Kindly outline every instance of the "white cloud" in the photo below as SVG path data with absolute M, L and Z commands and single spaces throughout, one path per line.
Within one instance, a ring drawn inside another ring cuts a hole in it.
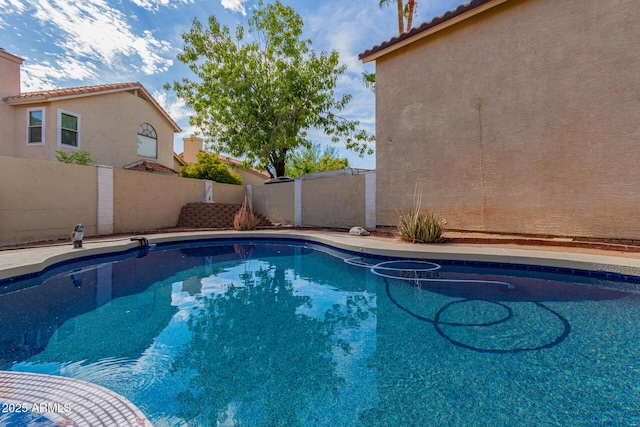
M 24 3 L 20 0 L 0 0 L 0 12 L 7 12 L 22 13 L 26 7 Z
M 174 97 L 170 97 L 168 93 L 164 91 L 151 90 L 151 94 L 162 107 L 169 115 L 173 119 L 177 122 L 188 120 L 191 114 L 191 110 L 187 107 L 183 101 Z
M 244 4 L 248 0 L 221 0 L 221 4 L 224 8 L 229 9 L 235 12 L 241 13 L 242 15 L 246 15 L 246 11 L 244 5 Z
M 58 81 L 72 78 L 76 80 L 95 80 L 97 76 L 97 68 L 92 62 L 85 62 L 72 58 L 59 58 L 53 62 L 33 63 L 27 59 L 22 67 L 21 79 L 22 91 L 26 92 L 53 89 L 59 86 Z
M 156 39 L 150 31 L 146 31 L 141 35 L 135 34 L 127 21 L 127 17 L 120 11 L 111 7 L 103 0 L 82 0 L 76 1 L 54 0 L 38 0 L 31 3 L 34 10 L 33 16 L 44 26 L 54 26 L 61 35 L 56 43 L 64 52 L 65 57 L 78 59 L 77 61 L 103 63 L 112 70 L 132 69 L 139 70 L 148 75 L 163 71 L 172 65 L 173 61 L 162 55 L 169 53 L 170 47 L 168 42 Z M 66 76 L 70 78 L 81 79 L 88 77 L 87 71 L 77 67 L 79 74 Z
M 388 11 L 380 8 L 377 0 L 363 0 L 356 2 L 347 2 L 336 0 L 331 0 L 323 3 L 316 13 L 312 15 L 305 16 L 305 30 L 313 41 L 315 50 L 319 47 L 323 50 L 335 49 L 339 51 L 341 63 L 347 65 L 347 72 L 361 74 L 363 70 L 371 71 L 371 66 L 363 64 L 358 58 L 358 54 L 378 43 L 393 36 L 397 28 L 394 23 L 394 17 L 389 15 Z
M 163 7 L 171 7 L 176 8 L 180 4 L 190 4 L 194 2 L 193 0 L 180 0 L 173 2 L 170 0 L 131 0 L 133 4 L 142 8 L 149 11 L 156 11 Z
M 2 15 L 9 15 L 10 13 L 14 13 L 21 14 L 26 8 L 25 4 L 20 0 L 0 0 L 0 28 L 5 28 L 7 23 Z

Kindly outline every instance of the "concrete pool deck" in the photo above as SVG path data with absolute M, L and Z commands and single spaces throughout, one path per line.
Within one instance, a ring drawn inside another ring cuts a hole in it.
M 54 264 L 76 258 L 128 250 L 140 246 L 140 242 L 131 240 L 132 237 L 145 237 L 150 244 L 220 238 L 230 239 L 273 238 L 301 239 L 325 244 L 355 252 L 394 257 L 507 263 L 536 265 L 548 267 L 601 271 L 640 277 L 640 248 L 614 244 L 575 242 L 565 239 L 547 239 L 455 233 L 447 233 L 450 242 L 435 244 L 415 244 L 405 243 L 394 237 L 377 235 L 365 236 L 356 236 L 343 232 L 308 229 L 268 229 L 240 232 L 231 230 L 215 231 L 187 231 L 103 237 L 85 239 L 83 248 L 73 249 L 70 242 L 57 244 L 0 250 L 0 280 L 28 274 L 37 273 Z

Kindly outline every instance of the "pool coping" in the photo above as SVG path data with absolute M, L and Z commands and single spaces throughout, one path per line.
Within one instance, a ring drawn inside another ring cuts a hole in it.
M 609 254 L 581 253 L 568 248 L 549 250 L 542 248 L 528 248 L 490 245 L 440 244 L 414 244 L 368 236 L 357 236 L 342 232 L 291 229 L 293 230 L 210 231 L 171 232 L 143 235 L 150 244 L 158 244 L 217 239 L 296 239 L 323 244 L 352 252 L 390 257 L 424 259 L 536 265 L 544 267 L 595 271 L 640 277 L 640 258 L 616 256 L 615 253 Z M 82 257 L 88 257 L 131 250 L 141 246 L 140 242 L 131 240 L 135 235 L 124 237 L 85 240 L 83 248 L 73 249 L 71 244 L 0 251 L 0 280 L 38 273 L 53 265 Z

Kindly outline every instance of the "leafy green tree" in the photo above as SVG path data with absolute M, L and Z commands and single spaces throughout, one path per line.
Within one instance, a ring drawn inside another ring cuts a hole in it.
M 313 144 L 312 146 L 299 149 L 292 153 L 290 157 L 287 161 L 286 170 L 287 175 L 295 178 L 308 173 L 319 172 L 342 169 L 349 167 L 348 158 L 339 158 L 337 148 L 328 146 L 322 151 L 320 144 Z
M 189 178 L 204 179 L 210 180 L 221 183 L 225 183 L 238 185 L 242 184 L 242 179 L 240 175 L 229 170 L 225 164 L 220 160 L 217 154 L 200 152 L 195 154 L 198 160 L 198 162 L 181 167 L 180 176 Z
M 306 138 L 308 129 L 320 129 L 335 142 L 343 141 L 347 147 L 361 155 L 374 152 L 368 145 L 374 138 L 358 126 L 360 122 L 349 120 L 340 115 L 351 99 L 351 95 L 344 95 L 338 99 L 333 96 L 337 80 L 347 69 L 339 63 L 338 51 L 316 53 L 311 48 L 311 40 L 301 38 L 303 25 L 302 19 L 293 9 L 277 1 L 265 6 L 259 2 L 248 22 L 248 32 L 242 25 L 238 25 L 233 38 L 228 27 L 223 25 L 213 16 L 208 19 L 208 28 L 195 19 L 189 32 L 182 35 L 186 45 L 178 59 L 187 65 L 195 75 L 194 79 L 184 78 L 164 87 L 173 90 L 194 112 L 189 122 L 197 127 L 216 151 L 224 152 L 236 157 L 244 158 L 261 169 L 267 170 L 272 177 L 284 175 L 287 157 L 298 147 L 309 147 L 313 144 Z M 253 35 L 249 41 L 245 37 L 245 33 Z
M 90 165 L 94 163 L 92 156 L 90 152 L 86 150 L 82 150 L 74 151 L 69 153 L 60 150 L 56 150 L 56 157 L 59 162 L 66 163 L 85 165 Z
M 363 84 L 366 88 L 371 89 L 375 93 L 376 75 L 375 73 L 362 72 L 362 80 Z

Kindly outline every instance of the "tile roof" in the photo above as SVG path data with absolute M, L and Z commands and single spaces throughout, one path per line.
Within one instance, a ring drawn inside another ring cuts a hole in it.
M 138 171 L 157 173 L 161 174 L 170 175 L 179 175 L 179 173 L 173 169 L 165 166 L 158 163 L 143 160 L 134 163 L 130 165 L 124 166 L 124 169 Z
M 142 98 L 152 103 L 172 125 L 177 133 L 182 130 L 176 123 L 144 87 L 140 82 L 126 82 L 124 83 L 118 83 L 55 89 L 30 92 L 25 92 L 18 95 L 6 97 L 2 99 L 10 105 L 21 105 L 56 101 L 66 99 L 75 98 L 127 91 L 139 91 L 138 95 Z
M 25 92 L 15 96 L 10 96 L 3 99 L 7 102 L 32 99 L 36 98 L 39 100 L 43 99 L 45 100 L 61 98 L 74 97 L 112 92 L 116 92 L 124 90 L 130 90 L 142 88 L 141 84 L 137 82 L 127 82 L 125 83 L 120 83 L 97 85 L 55 89 L 29 92 Z
M 495 1 L 497 0 L 472 0 L 467 3 L 460 5 L 455 9 L 447 12 L 440 16 L 434 18 L 430 21 L 424 23 L 417 27 L 412 28 L 411 30 L 394 37 L 359 54 L 358 58 L 366 63 L 376 58 L 366 59 L 380 52 L 422 33 L 432 30 L 469 12 L 476 10 L 480 11 L 481 6 L 490 6 L 489 3 L 494 3 L 497 5 L 503 3 L 508 0 Z

